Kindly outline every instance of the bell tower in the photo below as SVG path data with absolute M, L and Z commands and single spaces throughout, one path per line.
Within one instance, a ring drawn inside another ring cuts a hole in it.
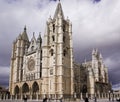
M 43 81 L 42 86 L 42 90 L 44 94 L 48 94 L 51 97 L 64 97 L 64 95 L 72 95 L 73 93 L 73 55 L 72 38 L 72 25 L 68 18 L 66 19 L 65 20 L 64 15 L 60 1 L 59 1 L 53 18 L 50 17 L 47 22 L 46 25 L 46 29 L 44 37 L 43 52 L 43 57 L 42 55 L 43 60 L 42 65 L 42 75 Z

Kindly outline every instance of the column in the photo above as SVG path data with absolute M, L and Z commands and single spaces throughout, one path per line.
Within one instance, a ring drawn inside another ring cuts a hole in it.
M 80 94 L 80 99 L 82 100 L 83 99 L 82 94 L 81 92 Z
M 21 94 L 21 100 L 23 100 L 23 94 Z
M 1 92 L 0 94 L 0 101 L 1 99 Z
M 32 94 L 30 94 L 30 100 L 32 100 Z
M 38 96 L 39 94 L 37 92 L 36 96 L 37 94 L 37 99 L 38 101 Z

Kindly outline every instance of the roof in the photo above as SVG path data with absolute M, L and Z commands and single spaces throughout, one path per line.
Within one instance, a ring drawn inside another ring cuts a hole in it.
M 61 3 L 59 2 L 56 9 L 54 16 L 54 20 L 56 18 L 58 18 L 59 14 L 61 15 L 64 20 L 64 14 L 62 8 Z

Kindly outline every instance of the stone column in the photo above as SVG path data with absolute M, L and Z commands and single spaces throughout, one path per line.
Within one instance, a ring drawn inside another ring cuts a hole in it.
M 38 96 L 39 94 L 37 92 L 36 96 L 37 94 L 37 99 L 38 101 Z
M 80 93 L 80 98 L 82 101 L 83 98 L 82 93 Z
M 30 95 L 30 100 L 32 100 L 32 92 Z
M 8 94 L 6 94 L 6 99 L 8 99 Z
M 3 96 L 4 101 L 6 98 L 4 93 Z
M 21 100 L 23 100 L 23 94 L 21 92 Z
M 17 95 L 15 93 L 15 100 L 17 100 Z
M 0 101 L 1 99 L 1 92 L 0 94 Z

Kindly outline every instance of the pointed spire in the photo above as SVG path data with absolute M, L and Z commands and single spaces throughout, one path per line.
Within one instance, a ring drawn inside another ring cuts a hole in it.
M 33 32 L 33 36 L 31 40 L 32 41 L 34 41 L 35 40 L 36 42 L 35 33 L 36 32 Z
M 95 53 L 95 49 L 93 49 L 92 54 L 93 56 Z
M 101 52 L 99 55 L 100 60 L 101 59 L 103 58 Z
M 35 37 L 35 32 L 33 32 L 33 37 Z
M 25 33 L 26 31 L 26 26 L 25 24 L 24 31 Z
M 25 25 L 23 33 L 21 35 L 23 40 L 29 41 L 28 36 L 26 30 L 26 25 Z
M 96 54 L 98 54 L 98 49 L 96 47 Z
M 22 37 L 20 33 L 17 39 L 20 40 Z
M 85 61 L 85 65 L 86 63 L 86 57 L 84 61 Z
M 40 31 L 38 38 L 37 39 L 37 43 L 42 43 L 41 33 Z
M 54 19 L 59 17 L 60 15 L 64 20 L 64 16 L 62 8 L 60 1 L 60 0 L 59 1 L 59 2 L 56 9 L 54 16 Z

